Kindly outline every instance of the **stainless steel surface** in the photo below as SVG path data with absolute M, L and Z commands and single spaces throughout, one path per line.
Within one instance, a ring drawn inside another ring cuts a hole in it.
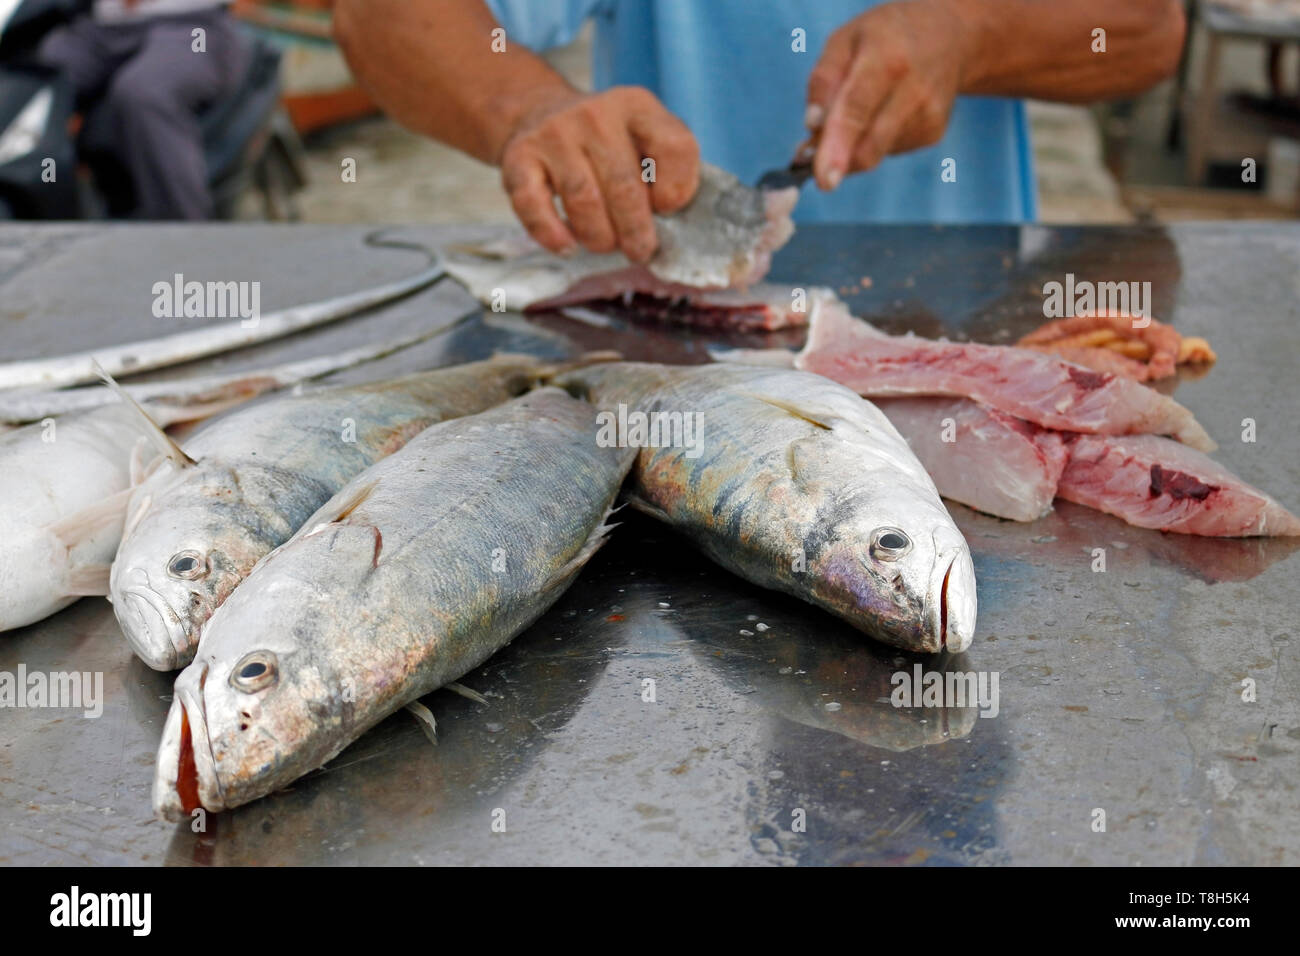
M 1295 542 L 1205 540 L 1145 531 L 1077 506 L 1065 504 L 1031 526 L 1003 522 L 950 506 L 973 548 L 980 593 L 980 621 L 972 650 L 946 662 L 895 654 L 810 607 L 754 588 L 714 568 L 677 537 L 642 518 L 631 516 L 556 609 L 463 683 L 489 697 L 486 707 L 445 691 L 424 698 L 439 723 L 435 747 L 408 713 L 398 713 L 292 790 L 210 820 L 203 835 L 151 819 L 148 788 L 172 681 L 134 660 L 103 600 L 89 599 L 34 627 L 0 636 L 0 672 L 102 671 L 106 703 L 98 720 L 69 709 L 0 709 L 0 862 L 193 864 L 362 863 L 1300 863 L 1298 561 Z M 855 310 L 885 326 L 1004 342 L 1042 321 L 1042 283 L 1065 279 L 1152 281 L 1156 315 L 1211 341 L 1221 358 L 1211 373 L 1176 390 L 1221 444 L 1217 458 L 1294 509 L 1300 506 L 1298 227 L 1227 225 L 1170 229 L 804 228 L 778 257 L 773 279 L 839 287 Z M 193 279 L 261 279 L 265 310 L 373 284 L 419 268 L 419 255 L 361 247 L 364 229 L 240 226 L 206 228 L 0 228 L 0 357 L 24 357 L 155 334 L 167 323 L 150 315 L 151 284 L 180 272 Z M 559 356 L 579 347 L 621 347 L 633 357 L 703 362 L 708 340 L 669 330 L 490 314 L 431 342 L 339 377 L 351 381 L 512 348 Z M 193 373 L 297 358 L 452 320 L 471 303 L 445 284 L 370 316 L 192 368 Z M 970 709 L 893 708 L 890 675 L 914 666 L 999 673 L 998 716 L 983 719 Z M 464 230 L 403 229 L 401 236 L 438 241 L 468 238 Z M 1255 420 L 1257 442 L 1241 442 L 1244 418 Z M 1242 701 L 1244 679 L 1255 681 L 1257 702 Z M 1093 832 L 1096 809 L 1105 810 L 1106 832 Z M 1106 571 L 1093 571 L 1097 549 L 1105 549 Z M 643 700 L 646 679 L 654 679 L 655 703 Z M 801 810 L 807 832 L 791 832 Z

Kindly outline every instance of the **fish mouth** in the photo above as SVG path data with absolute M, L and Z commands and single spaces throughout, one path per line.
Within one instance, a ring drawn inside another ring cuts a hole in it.
M 137 655 L 154 670 L 171 671 L 185 666 L 192 659 L 197 641 L 191 641 L 190 628 L 161 595 L 147 587 L 135 586 L 126 589 L 114 605 L 116 616 L 129 643 Z
M 935 566 L 943 569 L 941 576 L 936 576 L 936 583 L 926 601 L 928 628 L 937 645 L 934 649 L 958 654 L 969 647 L 973 639 L 977 610 L 975 576 L 969 550 L 964 544 L 939 551 Z
M 224 795 L 217 776 L 202 701 L 202 691 L 207 675 L 207 664 L 194 665 L 179 678 L 163 734 L 155 769 L 153 800 L 156 815 L 173 823 L 189 820 L 196 809 L 219 813 L 225 809 Z M 197 690 L 181 686 L 182 680 L 187 684 L 197 684 Z M 198 668 L 197 677 L 190 677 L 194 667 Z

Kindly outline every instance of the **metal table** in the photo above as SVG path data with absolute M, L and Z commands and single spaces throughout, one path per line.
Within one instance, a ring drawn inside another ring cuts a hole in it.
M 916 659 L 879 645 L 813 608 L 753 587 L 714 567 L 666 529 L 631 517 L 550 614 L 463 682 L 489 697 L 486 707 L 446 691 L 425 698 L 441 729 L 434 747 L 410 714 L 399 712 L 290 790 L 211 819 L 203 835 L 152 819 L 148 788 L 172 682 L 133 659 L 105 602 L 92 598 L 26 630 L 0 635 L 0 671 L 102 671 L 106 704 L 98 720 L 68 710 L 0 709 L 0 864 L 185 864 L 616 863 L 767 864 L 1300 864 L 1300 729 L 1297 543 L 1281 540 L 1208 540 L 1146 531 L 1064 502 L 1047 519 L 1021 526 L 950 506 L 974 553 L 981 607 L 976 642 L 960 659 Z M 837 286 L 858 313 L 887 327 L 1005 342 L 1042 321 L 1042 283 L 1065 278 L 1152 281 L 1156 315 L 1212 342 L 1221 360 L 1208 376 L 1176 391 L 1222 445 L 1218 457 L 1244 478 L 1300 508 L 1298 227 L 1230 224 L 1170 228 L 805 227 L 776 259 L 774 279 Z M 151 285 L 180 271 L 188 278 L 262 280 L 264 311 L 361 287 L 419 269 L 419 255 L 362 246 L 362 229 L 237 225 L 202 228 L 49 226 L 0 228 L 0 356 L 12 359 L 160 334 L 164 321 L 150 315 Z M 621 347 L 630 357 L 702 362 L 711 339 L 666 329 L 487 314 L 411 351 L 339 376 L 349 381 L 516 348 L 557 356 L 581 347 Z M 262 365 L 445 322 L 473 305 L 462 290 L 447 283 L 369 316 L 183 371 Z M 986 720 L 970 709 L 893 708 L 890 675 L 915 666 L 999 673 L 999 712 Z M 430 243 L 465 238 L 475 230 L 402 228 L 398 234 Z M 1256 420 L 1258 441 L 1239 441 L 1243 418 Z M 643 678 L 656 680 L 656 703 L 642 701 Z M 1093 548 L 1106 549 L 1106 572 L 1093 571 Z M 1242 701 L 1243 679 L 1256 682 L 1258 701 Z M 493 832 L 494 810 L 504 810 L 505 832 Z

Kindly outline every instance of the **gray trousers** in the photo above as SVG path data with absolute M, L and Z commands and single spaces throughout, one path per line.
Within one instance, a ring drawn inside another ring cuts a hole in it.
M 131 177 L 137 205 L 135 216 L 146 219 L 210 219 L 212 204 L 197 112 L 201 107 L 234 90 L 249 66 L 250 45 L 223 9 L 213 9 L 189 14 L 107 25 L 84 16 L 49 34 L 37 54 L 42 62 L 64 70 L 73 84 L 79 105 L 108 110 L 114 134 L 113 153 Z M 192 30 L 205 30 L 205 52 L 194 52 Z

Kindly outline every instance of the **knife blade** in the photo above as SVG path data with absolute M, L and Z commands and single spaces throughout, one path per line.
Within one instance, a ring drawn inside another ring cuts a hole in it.
M 788 166 L 770 170 L 762 174 L 756 184 L 758 189 L 775 190 L 793 187 L 798 188 L 813 176 L 813 161 L 817 145 L 817 134 L 815 133 L 796 149 L 794 158 Z

